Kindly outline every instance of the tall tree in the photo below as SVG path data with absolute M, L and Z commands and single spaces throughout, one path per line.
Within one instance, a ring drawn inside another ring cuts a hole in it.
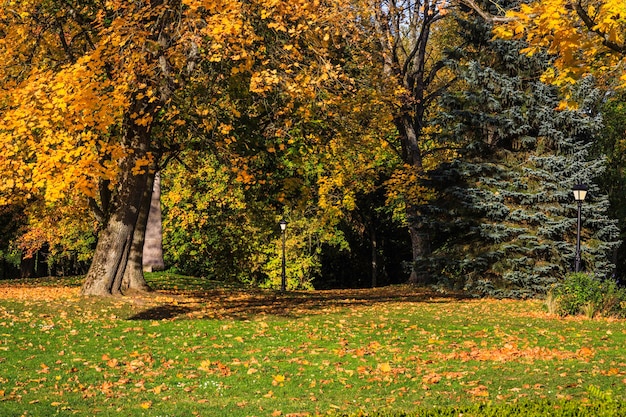
M 86 2 L 58 1 L 6 2 L 0 13 L 0 31 L 4 34 L 0 70 L 3 86 L 0 101 L 2 109 L 0 172 L 8 180 L 0 183 L 0 204 L 41 196 L 48 203 L 59 201 L 73 193 L 88 197 L 103 224 L 91 266 L 83 287 L 83 294 L 104 295 L 146 289 L 140 263 L 147 199 L 158 160 L 162 154 L 187 147 L 200 151 L 220 152 L 234 142 L 245 148 L 245 140 L 229 134 L 237 111 L 229 95 L 222 90 L 225 80 L 247 73 L 249 90 L 261 96 L 272 89 L 285 77 L 290 94 L 304 99 L 326 79 L 333 78 L 334 67 L 324 64 L 324 53 L 332 34 L 341 33 L 342 1 L 325 4 L 302 1 L 267 1 L 241 2 L 181 0 L 155 0 L 148 2 Z M 269 55 L 261 33 L 274 34 L 280 41 L 273 44 L 276 55 Z M 304 67 L 299 64 L 303 56 L 320 56 L 315 65 Z M 248 178 L 245 162 L 239 165 L 243 182 Z
M 447 57 L 444 46 L 436 42 L 437 35 L 445 32 L 444 20 L 449 11 L 450 2 L 443 0 L 376 0 L 369 2 L 369 9 L 372 13 L 371 19 L 364 20 L 373 22 L 373 29 L 378 41 L 378 47 L 372 51 L 383 62 L 385 74 L 396 82 L 396 87 L 400 93 L 399 104 L 392 110 L 394 123 L 398 131 L 399 141 L 398 151 L 405 166 L 405 171 L 401 176 L 405 187 L 414 189 L 405 191 L 405 216 L 411 238 L 413 265 L 409 281 L 415 283 L 427 280 L 427 271 L 417 268 L 417 260 L 430 253 L 430 238 L 426 230 L 420 206 L 424 201 L 424 193 L 420 193 L 419 183 L 423 177 L 425 170 L 425 152 L 431 152 L 427 145 L 433 143 L 432 138 L 427 131 L 429 112 L 438 98 L 452 80 L 450 73 L 444 71 Z
M 603 125 L 602 133 L 594 148 L 594 154 L 599 155 L 606 155 L 607 163 L 607 169 L 600 182 L 602 189 L 608 193 L 611 204 L 611 213 L 613 217 L 619 220 L 621 233 L 620 239 L 624 242 L 626 235 L 626 96 L 623 91 L 610 97 L 602 105 Z M 616 276 L 622 283 L 626 282 L 626 245 L 622 244 L 615 253 L 614 261 L 617 265 Z
M 461 66 L 462 86 L 443 101 L 445 133 L 465 139 L 466 145 L 459 159 L 430 174 L 439 196 L 429 208 L 435 222 L 433 233 L 440 237 L 429 264 L 441 281 L 483 294 L 524 297 L 544 293 L 573 266 L 575 242 L 576 209 L 570 190 L 575 183 L 586 183 L 591 187 L 590 197 L 583 206 L 583 258 L 588 270 L 607 275 L 613 271 L 612 252 L 618 243 L 616 222 L 607 217 L 608 200 L 596 184 L 604 168 L 604 160 L 591 155 L 591 148 L 602 124 L 599 109 L 600 94 L 589 81 L 580 84 L 575 91 L 580 109 L 556 110 L 560 97 L 556 88 L 538 80 L 549 63 L 548 56 L 539 54 L 529 57 L 518 52 L 526 45 L 518 41 L 491 41 L 489 27 L 480 19 L 467 25 L 467 36 L 477 42 L 474 54 L 466 65 Z

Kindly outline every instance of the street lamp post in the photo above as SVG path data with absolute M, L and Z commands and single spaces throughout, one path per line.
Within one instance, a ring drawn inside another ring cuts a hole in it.
M 287 223 L 284 219 L 281 219 L 279 223 L 281 231 L 282 237 L 282 262 L 281 285 L 281 290 L 283 293 L 286 289 L 286 267 L 285 244 L 285 239 Z
M 581 226 L 581 210 L 582 204 L 587 194 L 588 189 L 587 185 L 583 184 L 575 184 L 572 190 L 574 195 L 574 198 L 578 205 L 577 220 L 577 239 L 576 243 L 575 266 L 575 272 L 580 272 L 581 254 L 580 244 Z

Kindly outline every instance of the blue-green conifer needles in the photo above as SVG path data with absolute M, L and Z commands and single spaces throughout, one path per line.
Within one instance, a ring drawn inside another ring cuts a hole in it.
M 439 195 L 423 212 L 430 222 L 434 242 L 433 255 L 422 259 L 422 264 L 438 282 L 492 296 L 526 297 L 544 293 L 573 269 L 576 241 L 577 206 L 571 190 L 575 183 L 589 184 L 590 192 L 582 207 L 582 256 L 584 269 L 606 276 L 612 273 L 611 255 L 617 244 L 618 229 L 615 221 L 607 217 L 608 200 L 594 181 L 603 171 L 604 159 L 592 159 L 589 150 L 601 127 L 601 118 L 596 110 L 601 97 L 593 88 L 591 80 L 581 83 L 578 91 L 580 105 L 578 109 L 557 110 L 561 98 L 555 88 L 539 81 L 540 69 L 546 62 L 546 56 L 522 57 L 518 52 L 523 45 L 518 42 L 488 41 L 487 47 L 471 56 L 459 69 L 463 87 L 444 98 L 442 118 L 447 135 L 465 145 L 459 158 L 431 173 L 431 183 Z

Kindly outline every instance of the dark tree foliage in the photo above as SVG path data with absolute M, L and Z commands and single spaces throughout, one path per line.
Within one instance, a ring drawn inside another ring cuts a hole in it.
M 623 242 L 626 232 L 626 124 L 626 92 L 608 97 L 602 108 L 604 126 L 602 135 L 594 150 L 596 155 L 607 154 L 607 169 L 600 182 L 602 189 L 607 191 L 611 205 L 610 212 L 613 218 L 618 219 L 621 232 L 620 238 Z M 614 261 L 616 265 L 616 277 L 622 284 L 626 283 L 626 245 L 622 244 L 614 253 Z
M 427 207 L 433 239 L 433 256 L 421 259 L 422 268 L 427 268 L 438 282 L 489 296 L 526 297 L 544 293 L 573 267 L 576 235 L 576 206 L 570 189 L 575 183 L 589 184 L 590 192 L 583 206 L 582 258 L 586 270 L 609 276 L 615 268 L 610 259 L 618 234 L 616 222 L 607 218 L 608 200 L 595 183 L 604 168 L 604 159 L 590 157 L 590 149 L 603 124 L 598 110 L 599 96 L 589 79 L 579 86 L 580 107 L 576 110 L 557 110 L 560 98 L 556 89 L 541 82 L 539 77 L 548 61 L 546 56 L 525 56 L 518 53 L 524 45 L 518 42 L 492 41 L 484 22 L 465 22 L 464 28 L 470 47 L 466 62 L 457 66 L 462 87 L 444 97 L 440 122 L 450 139 L 462 142 L 465 146 L 458 159 L 430 173 L 431 184 L 438 192 L 438 198 Z
M 371 192 L 357 194 L 356 209 L 350 212 L 338 227 L 347 243 L 347 248 L 341 248 L 334 245 L 324 245 L 322 253 L 320 274 L 313 283 L 316 289 L 343 288 L 363 288 L 399 284 L 403 283 L 408 269 L 406 260 L 411 258 L 410 237 L 407 229 L 393 220 L 391 210 L 385 207 L 385 189 L 381 186 Z
M 23 207 L 16 205 L 0 206 L 0 279 L 16 278 L 19 277 L 19 252 L 16 253 L 12 243 L 17 237 L 21 228 L 25 225 L 26 219 L 23 213 Z

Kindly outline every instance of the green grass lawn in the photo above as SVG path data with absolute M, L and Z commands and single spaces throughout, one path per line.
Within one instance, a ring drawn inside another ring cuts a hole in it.
M 623 399 L 626 386 L 626 322 L 607 319 L 559 318 L 546 314 L 540 301 L 472 300 L 403 286 L 378 289 L 282 293 L 220 286 L 214 282 L 166 274 L 149 274 L 149 281 L 159 291 L 141 298 L 90 299 L 78 296 L 79 279 L 0 282 L 0 416 L 40 415 L 209 416 L 292 416 L 384 410 L 411 410 L 482 402 L 494 404 L 545 399 L 587 401 L 595 396 Z

